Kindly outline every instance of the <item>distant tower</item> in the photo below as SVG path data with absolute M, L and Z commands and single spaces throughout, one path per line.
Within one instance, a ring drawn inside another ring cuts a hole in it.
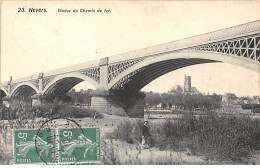
M 191 76 L 186 76 L 186 75 L 185 73 L 184 86 L 184 92 L 191 92 Z

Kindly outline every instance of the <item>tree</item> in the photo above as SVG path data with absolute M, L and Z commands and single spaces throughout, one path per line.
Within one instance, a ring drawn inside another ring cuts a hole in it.
M 92 89 L 87 89 L 89 90 L 85 91 L 82 89 L 78 92 L 75 91 L 75 89 L 71 89 L 73 90 L 69 91 L 67 95 L 71 97 L 71 101 L 75 104 L 90 104 L 91 102 L 91 97 L 90 93 Z
M 145 101 L 145 102 L 151 106 L 156 106 L 156 105 L 160 104 L 161 100 L 161 97 L 159 93 L 149 92 L 144 92 L 145 96 L 146 94 Z
M 221 96 L 216 94 L 210 95 L 204 95 L 200 93 L 196 94 L 186 94 L 178 92 L 174 92 L 174 94 L 170 93 L 162 93 L 162 94 L 151 92 L 145 92 L 146 96 L 145 100 L 147 104 L 151 105 L 149 106 L 154 106 L 159 104 L 162 103 L 162 107 L 166 107 L 168 105 L 167 104 L 175 107 L 193 111 L 196 108 L 200 108 L 210 110 L 218 108 L 222 107 L 221 106 Z

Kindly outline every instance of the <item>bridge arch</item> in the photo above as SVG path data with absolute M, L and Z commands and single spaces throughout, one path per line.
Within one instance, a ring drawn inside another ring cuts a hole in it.
M 2 90 L 0 90 L 0 99 L 1 99 L 5 97 L 8 95 L 5 93 L 5 91 Z M 0 100 L 1 101 L 1 100 Z
M 116 77 L 109 83 L 108 89 L 121 87 L 121 88 L 133 90 L 139 90 L 152 81 L 161 76 L 169 72 L 188 66 L 205 63 L 222 62 L 231 64 L 246 68 L 253 71 L 260 73 L 260 62 L 247 58 L 241 57 L 234 55 L 230 54 L 202 51 L 179 51 L 175 52 L 163 54 L 156 56 L 151 56 L 146 58 L 141 62 L 136 64 L 124 71 Z
M 38 93 L 38 88 L 31 83 L 29 82 L 24 82 L 20 83 L 13 88 L 10 94 L 10 97 L 15 97 L 19 95 L 26 97 L 27 97 L 34 94 Z
M 46 94 L 54 93 L 56 95 L 61 95 L 65 94 L 72 88 L 78 84 L 83 81 L 85 81 L 89 83 L 93 86 L 97 88 L 99 84 L 97 82 L 90 78 L 78 72 L 71 72 L 73 73 L 62 74 L 54 78 L 44 89 L 42 93 L 43 95 Z
M 3 87 L 0 88 L 1 94 L 1 96 L 4 97 L 8 95 L 8 94 L 7 90 Z M 2 96 L 3 95 L 5 96 Z

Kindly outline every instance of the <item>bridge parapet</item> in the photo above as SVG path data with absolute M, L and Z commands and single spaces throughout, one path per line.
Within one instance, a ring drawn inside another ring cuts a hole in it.
M 69 73 L 82 71 L 88 69 L 99 67 L 99 61 L 101 60 L 93 60 L 95 61 L 91 61 L 79 64 L 66 67 L 61 68 L 54 70 L 44 72 L 44 78 L 50 78 L 54 77 L 58 75 Z M 32 74 L 34 75 L 24 77 L 19 79 L 12 80 L 12 83 L 20 83 L 33 80 L 37 80 L 39 76 L 39 74 Z M 1 85 L 8 85 L 8 83 L 9 81 L 5 82 L 1 82 Z
M 224 29 L 195 36 L 175 41 L 154 46 L 138 50 L 128 52 L 92 61 L 63 68 L 58 69 L 51 71 L 44 72 L 44 77 L 50 78 L 53 76 L 71 72 L 75 72 L 91 68 L 99 67 L 101 62 L 105 60 L 108 65 L 114 64 L 118 62 L 122 62 L 129 61 L 133 62 L 137 61 L 132 59 L 135 59 L 150 56 L 162 53 L 166 53 L 172 51 L 183 50 L 194 49 L 194 47 L 213 43 L 223 41 L 223 42 L 232 39 L 240 38 L 244 36 L 248 36 L 258 34 L 260 33 L 260 20 L 248 23 Z M 35 74 L 30 76 L 11 81 L 14 83 L 21 83 L 21 82 L 37 80 L 39 75 Z M 2 82 L 1 85 L 7 85 L 9 82 Z M 259 42 L 259 34 L 257 40 L 256 38 L 256 42 Z
M 121 62 L 119 61 L 124 61 L 125 58 L 132 59 L 143 57 L 145 57 L 168 52 L 172 51 L 183 50 L 193 47 L 205 44 L 214 43 L 214 42 L 223 41 L 231 39 L 240 38 L 244 36 L 248 36 L 260 33 L 260 20 L 252 22 L 251 22 L 236 26 L 207 33 L 186 38 L 179 40 L 150 47 L 138 50 L 127 52 L 123 54 L 114 55 L 109 58 L 110 62 L 110 63 Z
M 80 64 L 32 75 L 27 77 L 16 80 L 11 80 L 8 82 L 1 83 L 1 89 L 10 97 L 12 93 L 16 94 L 20 91 L 14 91 L 20 89 L 26 90 L 23 92 L 34 91 L 38 94 L 47 94 L 55 92 L 58 94 L 64 94 L 81 81 L 88 81 L 95 87 L 99 89 L 109 90 L 111 88 L 124 86 L 136 77 L 136 83 L 142 81 L 140 87 L 148 81 L 156 76 L 155 74 L 160 75 L 173 70 L 183 64 L 183 67 L 200 63 L 211 62 L 226 62 L 235 56 L 238 61 L 234 61 L 231 63 L 249 68 L 253 64 L 253 70 L 258 70 L 260 63 L 260 20 L 212 32 L 183 39 L 146 48 L 99 59 Z M 27 88 L 19 88 L 20 86 L 24 87 L 26 84 Z M 191 57 L 197 57 L 193 61 Z M 191 59 L 188 62 L 184 59 Z M 220 57 L 213 54 L 222 55 Z M 161 71 L 163 66 L 165 70 Z M 203 57 L 198 55 L 204 54 Z M 248 66 L 243 65 L 248 63 Z M 225 56 L 227 59 L 223 59 Z

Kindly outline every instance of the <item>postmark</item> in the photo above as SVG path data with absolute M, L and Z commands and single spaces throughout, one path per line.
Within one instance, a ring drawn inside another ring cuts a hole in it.
M 55 148 L 56 150 L 55 137 L 55 130 L 53 129 L 41 129 L 40 134 L 38 130 L 14 130 L 13 134 L 14 138 L 14 164 L 30 164 L 47 163 L 51 163 L 55 162 L 55 158 L 54 153 L 56 153 Z M 39 134 L 37 137 L 38 132 Z
M 62 164 L 74 164 L 81 163 L 98 162 L 101 160 L 100 155 L 100 128 L 83 128 L 75 121 L 69 118 L 54 118 L 49 120 L 42 124 L 38 131 L 37 137 L 44 133 L 40 130 L 48 129 L 47 130 L 51 129 L 55 129 L 55 133 L 56 153 L 56 159 L 55 163 Z M 47 165 L 50 162 L 45 161 L 45 158 L 41 157 L 41 158 Z M 40 153 L 37 147 L 38 156 Z
M 56 148 L 54 156 L 55 156 L 55 160 L 54 164 L 59 164 L 59 159 L 60 150 L 59 146 L 60 138 L 61 135 L 60 135 L 58 130 L 62 128 L 68 129 L 73 132 L 78 129 L 82 134 L 83 132 L 80 125 L 73 120 L 68 118 L 54 118 L 49 120 L 48 120 L 42 124 L 40 128 L 38 130 L 37 136 L 35 137 L 40 137 L 42 133 L 43 134 L 42 130 L 47 129 L 47 130 L 54 129 L 55 129 L 55 136 L 54 141 L 55 139 Z M 45 160 L 46 158 L 40 156 L 40 151 L 36 145 L 36 149 L 37 153 L 45 164 L 52 164 Z M 75 162 L 70 162 L 70 164 L 76 164 L 77 162 L 77 160 L 73 161 Z
M 72 130 L 70 129 L 59 129 L 60 140 L 59 147 L 60 151 L 59 152 L 59 162 L 62 163 L 67 163 L 76 162 L 81 163 L 94 162 L 98 162 L 101 160 L 100 157 L 100 128 L 82 128 L 81 130 L 79 129 Z
M 96 128 L 92 127 L 88 128 L 83 128 L 72 119 L 64 118 L 54 118 L 47 121 L 43 123 L 39 129 L 29 130 L 13 130 L 14 152 L 14 163 L 17 164 L 66 164 L 89 163 L 96 163 L 101 161 L 100 138 L 100 128 Z

